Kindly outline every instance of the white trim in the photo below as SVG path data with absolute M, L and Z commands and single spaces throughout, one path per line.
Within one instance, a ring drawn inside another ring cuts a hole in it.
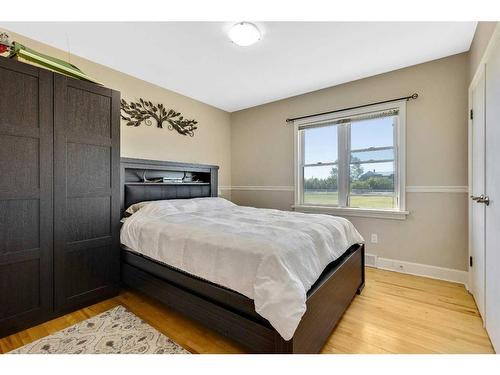
M 469 93 L 471 93 L 473 88 L 477 85 L 477 82 L 480 78 L 481 74 L 481 70 L 489 59 L 490 56 L 496 45 L 497 41 L 500 37 L 500 22 L 498 22 L 492 34 L 487 46 L 484 51 L 483 55 L 477 67 L 472 80 L 469 85 Z
M 473 121 L 470 117 L 470 111 L 473 110 L 473 90 L 477 85 L 480 75 L 479 71 L 485 68 L 482 59 L 478 66 L 468 89 L 468 111 L 467 115 L 468 123 L 468 187 L 471 192 L 473 188 L 472 183 L 473 178 L 472 175 L 473 171 L 472 160 L 473 142 L 472 138 L 473 134 Z M 472 255 L 472 231 L 473 225 L 471 212 L 472 208 L 471 207 L 472 202 L 469 198 L 468 203 L 468 260 Z M 470 287 L 469 291 L 475 299 L 473 291 L 475 287 L 473 280 L 473 270 L 471 270 L 469 265 L 468 283 L 467 283 Z M 483 318 L 483 327 L 485 322 Z
M 406 193 L 468 193 L 468 187 L 466 186 L 406 186 Z M 219 189 L 222 190 L 230 190 L 261 191 L 294 191 L 294 186 L 220 186 Z
M 300 205 L 293 205 L 292 208 L 296 211 L 308 213 L 319 213 L 339 216 L 360 217 L 364 217 L 386 219 L 404 220 L 409 213 L 408 211 L 390 210 L 364 209 L 360 208 L 342 207 L 322 206 Z
M 293 192 L 295 187 L 291 186 L 233 186 L 229 189 L 233 190 L 252 191 L 289 191 Z
M 300 151 L 303 146 L 303 137 L 298 137 L 299 131 L 299 124 L 296 122 L 294 122 L 294 185 L 292 188 L 294 192 L 294 202 L 299 202 L 301 198 L 302 194 L 302 184 L 299 183 L 300 180 L 303 180 L 303 169 L 299 165 L 304 163 L 302 159 L 300 163 L 297 162 L 299 155 L 302 155 L 301 151 Z
M 404 261 L 378 257 L 376 259 L 376 268 L 408 274 L 442 280 L 464 284 L 467 289 L 468 277 L 468 272 L 466 271 L 441 267 Z
M 498 22 L 492 34 L 487 46 L 473 76 L 468 89 L 468 108 L 473 110 L 473 91 L 478 84 L 484 71 L 486 63 L 487 63 L 494 49 L 500 41 L 500 22 Z M 468 183 L 470 191 L 472 191 L 472 175 L 473 171 L 472 164 L 472 157 L 473 145 L 472 140 L 473 122 L 470 118 L 469 113 L 468 114 Z M 468 205 L 468 256 L 472 256 L 472 231 L 473 225 L 471 211 L 472 213 L 471 205 L 473 204 L 472 200 L 469 200 Z M 474 286 L 472 281 L 473 271 L 470 271 L 468 282 L 470 286 L 472 295 L 474 296 Z M 482 316 L 483 324 L 486 325 L 486 317 Z M 483 291 L 483 296 L 485 299 L 485 291 Z
M 394 155 L 398 158 L 396 163 L 397 167 L 395 173 L 397 173 L 396 183 L 396 187 L 398 194 L 398 207 L 400 211 L 406 211 L 406 107 L 407 101 L 405 100 L 399 105 L 398 125 L 396 129 L 397 142 L 394 146 L 398 148 Z
M 375 254 L 367 253 L 365 251 L 365 265 L 366 267 L 377 268 L 377 263 L 376 265 L 377 260 L 377 256 Z
M 407 186 L 406 191 L 408 193 L 468 193 L 468 186 Z
M 338 204 L 342 207 L 347 207 L 349 198 L 348 197 L 349 188 L 350 168 L 349 166 L 350 162 L 350 153 L 349 148 L 351 136 L 350 127 L 346 124 L 339 124 L 337 127 L 337 134 L 338 138 L 337 142 L 338 156 L 338 170 L 337 174 L 338 178 L 337 182 L 338 188 Z M 302 193 L 302 199 L 301 204 L 304 204 L 304 196 Z M 301 182 L 305 180 L 302 179 Z

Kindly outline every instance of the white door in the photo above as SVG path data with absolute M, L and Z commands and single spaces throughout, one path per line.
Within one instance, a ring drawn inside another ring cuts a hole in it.
M 480 77 L 472 91 L 472 106 L 473 116 L 471 130 L 471 151 L 472 155 L 471 172 L 471 183 L 470 192 L 472 198 L 481 196 L 485 191 L 485 76 L 483 70 Z M 470 254 L 471 258 L 470 275 L 470 290 L 474 297 L 480 313 L 484 320 L 485 317 L 485 208 L 485 204 L 480 203 L 476 200 L 471 199 L 469 207 L 470 211 Z
M 496 352 L 500 352 L 500 41 L 497 42 L 486 64 L 486 131 L 485 135 L 486 145 L 486 186 L 485 193 L 489 198 L 490 204 L 486 208 L 486 283 L 485 287 L 486 327 Z

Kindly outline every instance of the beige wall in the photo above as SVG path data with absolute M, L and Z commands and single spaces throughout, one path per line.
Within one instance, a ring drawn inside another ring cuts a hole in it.
M 151 126 L 128 127 L 122 120 L 121 133 L 121 156 L 126 157 L 213 164 L 220 165 L 220 174 L 219 183 L 222 187 L 231 185 L 230 128 L 230 114 L 224 111 L 117 71 L 76 56 L 72 55 L 69 61 L 87 74 L 101 82 L 106 86 L 120 91 L 123 99 L 130 100 L 135 100 L 141 97 L 156 102 L 161 103 L 180 112 L 186 117 L 196 119 L 199 123 L 194 137 L 184 136 L 176 132 Z M 38 51 L 68 61 L 68 53 L 9 32 L 11 39 L 24 44 Z M 222 195 L 229 197 L 230 191 L 224 190 Z
M 293 140 L 293 129 L 283 121 L 288 117 L 318 112 L 398 97 L 418 92 L 420 97 L 407 105 L 407 186 L 465 186 L 467 181 L 467 87 L 474 67 L 478 64 L 493 28 L 490 23 L 480 23 L 470 53 L 461 54 L 252 108 L 231 114 L 103 66 L 72 55 L 71 62 L 107 86 L 121 91 L 123 97 L 129 100 L 143 97 L 156 102 L 161 102 L 199 121 L 199 128 L 192 139 L 164 129 L 142 126 L 135 128 L 122 125 L 121 156 L 216 164 L 220 166 L 220 186 L 259 186 L 284 187 L 277 191 L 253 190 L 222 190 L 223 196 L 230 197 L 238 204 L 287 209 L 293 204 Z M 465 193 L 407 193 L 407 208 L 411 213 L 405 221 L 361 218 L 350 218 L 368 240 L 372 232 L 379 235 L 379 244 L 367 244 L 367 251 L 383 257 L 444 267 L 465 270 L 467 255 L 467 197 Z M 11 33 L 12 39 L 20 41 L 41 52 L 67 60 L 67 53 Z
M 499 22 L 478 22 L 474 37 L 469 51 L 469 83 L 473 78 L 475 73 L 479 65 L 481 59 L 496 27 Z
M 231 114 L 232 186 L 293 186 L 293 128 L 285 124 L 285 118 L 405 96 L 417 91 L 419 98 L 407 104 L 407 186 L 467 186 L 467 112 L 468 54 L 464 53 L 446 58 L 302 95 L 236 112 Z M 367 251 L 388 258 L 462 270 L 466 270 L 467 248 L 467 193 L 407 193 L 407 208 L 411 213 L 405 221 L 350 217 L 365 238 L 369 239 L 371 233 L 378 233 L 379 244 L 367 243 Z M 293 191 L 232 190 L 232 200 L 239 204 L 285 209 L 289 209 L 293 202 Z

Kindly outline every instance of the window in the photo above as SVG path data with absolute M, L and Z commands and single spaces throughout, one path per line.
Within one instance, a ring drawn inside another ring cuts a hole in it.
M 405 101 L 382 105 L 378 105 L 326 115 L 317 116 L 295 121 L 296 139 L 296 189 L 295 207 L 318 211 L 332 209 L 361 213 L 388 212 L 405 213 L 404 180 L 404 144 Z

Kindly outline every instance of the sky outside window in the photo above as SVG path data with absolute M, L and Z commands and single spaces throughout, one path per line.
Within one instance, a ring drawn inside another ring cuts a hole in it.
M 382 147 L 393 146 L 394 139 L 393 124 L 394 118 L 391 116 L 383 118 L 359 121 L 351 123 L 351 150 L 364 149 L 371 147 Z M 304 156 L 305 164 L 311 164 L 321 162 L 325 163 L 339 160 L 338 158 L 337 126 L 328 126 L 324 127 L 309 129 L 305 130 L 304 139 L 304 143 L 305 151 Z M 359 153 L 353 153 L 353 157 L 357 157 L 362 160 L 377 159 L 375 160 L 388 159 L 394 159 L 394 150 L 382 150 Z M 385 174 L 390 172 L 394 172 L 394 163 L 375 163 L 371 164 L 360 164 L 365 172 L 370 170 Z M 306 168 L 304 171 L 304 178 L 307 179 L 312 177 L 321 178 L 327 178 L 330 174 L 331 166 L 328 168 Z

